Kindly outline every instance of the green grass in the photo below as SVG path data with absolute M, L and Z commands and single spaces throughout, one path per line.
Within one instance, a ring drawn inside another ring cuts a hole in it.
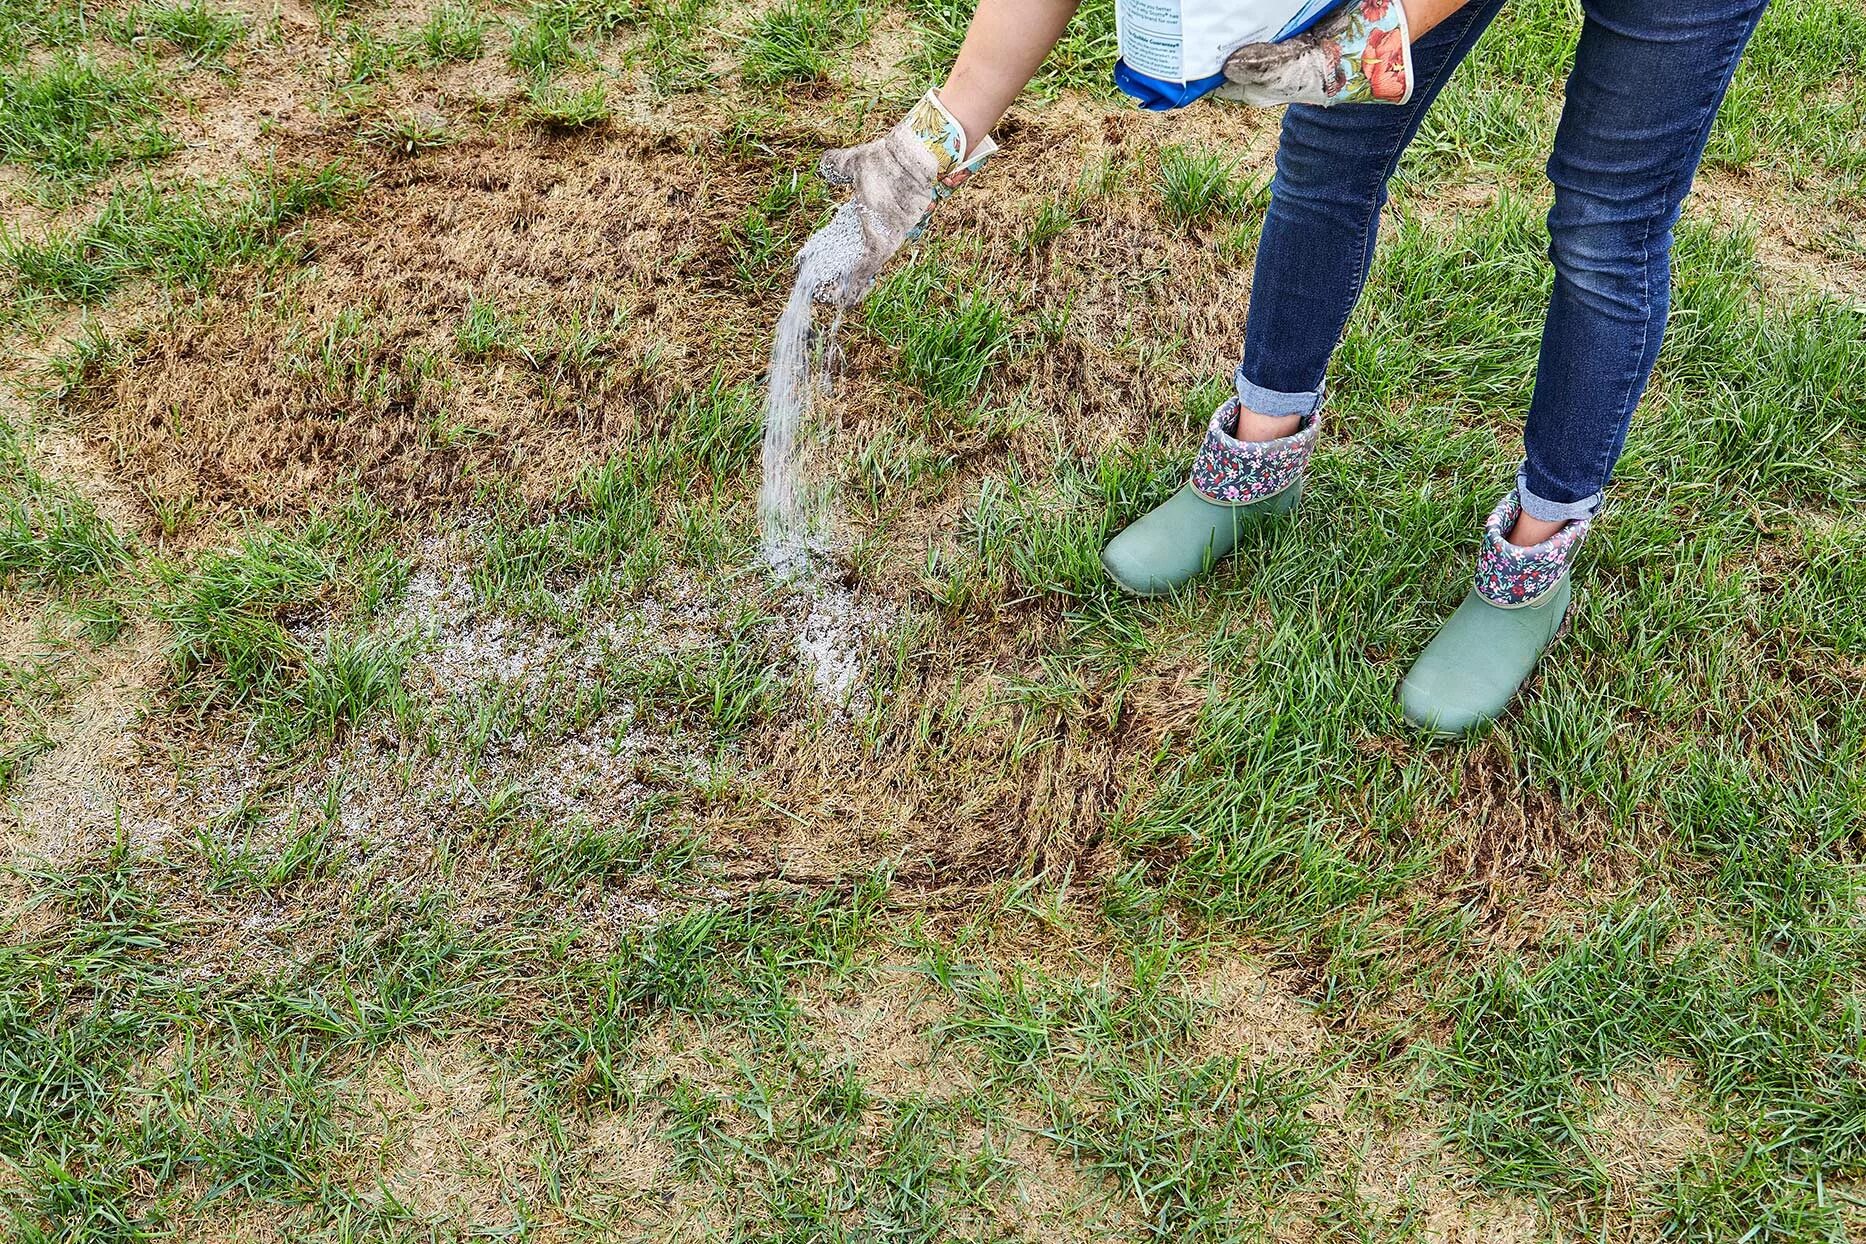
M 811 169 L 793 169 L 778 178 L 726 234 L 737 273 L 748 289 L 761 292 L 773 291 L 788 280 L 794 255 L 827 199 L 826 187 Z
M 540 5 L 533 8 L 528 23 L 513 30 L 508 59 L 513 68 L 544 76 L 572 61 L 576 54 L 573 38 L 576 31 L 573 11 L 563 5 Z
M 92 18 L 82 5 L 66 0 L 6 0 L 0 7 L 0 60 L 9 65 L 18 64 L 32 49 L 70 47 L 83 41 L 92 29 Z
M 87 498 L 48 480 L 25 460 L 16 430 L 0 422 L 0 584 L 30 587 L 65 586 L 84 579 L 108 576 L 133 560 L 129 545 Z
M 360 110 L 375 104 L 378 89 L 411 58 L 410 48 L 395 39 L 379 34 L 360 21 L 348 21 L 339 32 L 341 55 L 331 62 L 328 72 L 341 104 L 346 110 Z
M 58 582 L 107 572 L 128 560 L 128 552 L 120 539 L 85 500 L 42 487 L 7 494 L 0 517 L 0 574 L 11 580 L 31 583 Z
M 176 0 L 172 3 L 135 5 L 118 21 L 113 36 L 124 42 L 159 39 L 197 63 L 224 62 L 225 57 L 246 35 L 246 23 L 238 14 L 222 12 L 209 6 L 205 0 Z
M 123 625 L 120 597 L 135 594 L 129 583 L 136 549 L 80 493 L 45 477 L 27 458 L 25 432 L 0 419 L 0 589 L 29 598 L 36 593 L 55 602 L 28 645 L 17 643 L 0 661 L 0 792 L 8 792 L 38 756 L 54 747 L 57 722 L 84 681 L 84 657 L 92 647 L 115 640 Z
M 1176 225 L 1187 226 L 1202 223 L 1216 216 L 1234 217 L 1254 203 L 1267 204 L 1267 187 L 1247 185 L 1240 181 L 1235 158 L 1217 150 L 1168 147 L 1161 150 L 1158 177 L 1159 189 L 1168 220 Z
M 547 515 L 520 512 L 513 523 L 495 525 L 485 535 L 485 558 L 474 574 L 474 586 L 483 600 L 549 612 L 548 590 L 580 585 L 597 599 L 606 594 L 631 595 L 661 572 L 668 558 L 665 535 L 689 507 L 704 506 L 730 494 L 755 452 L 759 437 L 754 392 L 719 375 L 675 401 L 613 457 L 586 470 L 558 497 Z
M 453 140 L 452 132 L 444 119 L 433 114 L 415 112 L 388 114 L 377 119 L 364 130 L 363 135 L 367 140 L 403 156 L 410 156 L 448 145 Z
M 928 964 L 929 976 L 951 991 L 961 1007 L 945 1029 L 956 1043 L 976 1048 L 993 1078 L 1032 1090 L 1045 1115 L 1044 1129 L 1089 1172 L 1132 1196 L 1149 1239 L 1221 1239 L 1246 1227 L 1232 1198 L 1243 1188 L 1268 1194 L 1300 1182 L 1316 1161 L 1315 1126 L 1306 1113 L 1320 1080 L 1292 1068 L 1230 1056 L 1200 1057 L 1188 1049 L 1200 1011 L 1182 991 L 1170 946 L 1134 960 L 1129 977 L 1082 983 L 1035 974 L 964 971 L 940 957 Z
M 291 535 L 261 529 L 244 537 L 235 551 L 209 554 L 186 566 L 158 565 L 166 592 L 153 611 L 171 632 L 166 654 L 180 699 L 200 714 L 244 708 L 257 716 L 270 740 L 292 742 L 307 737 L 331 738 L 380 707 L 397 703 L 407 645 L 398 637 L 374 637 L 350 629 L 349 621 L 365 622 L 406 575 L 406 568 L 391 550 L 370 545 L 378 518 L 366 509 L 315 521 Z
M 339 206 L 360 191 L 361 180 L 340 163 L 311 170 L 251 174 L 243 196 L 229 188 L 161 190 L 152 181 L 115 190 L 91 222 L 35 240 L 0 232 L 0 262 L 15 275 L 15 309 L 41 301 L 92 303 L 104 298 L 127 280 L 138 277 L 204 289 L 225 266 L 277 254 L 282 230 L 312 211 Z
M 1777 7 L 1762 21 L 1719 118 L 1719 127 L 1706 158 L 1715 167 L 1770 166 L 1798 180 L 1810 164 L 1821 166 L 1858 196 L 1866 170 L 1866 160 L 1853 138 L 1866 123 L 1866 90 L 1855 75 L 1836 76 L 1828 65 L 1829 48 L 1858 46 L 1866 36 L 1866 19 L 1855 9 L 1804 4 Z
M 572 88 L 556 84 L 530 90 L 523 113 L 530 122 L 549 129 L 572 130 L 588 129 L 606 124 L 612 115 L 607 89 L 602 82 L 593 82 L 583 86 Z
M 544 0 L 529 7 L 522 21 L 511 25 L 508 64 L 540 81 L 549 78 L 560 69 L 582 62 L 589 56 L 581 41 L 605 37 L 634 24 L 640 17 L 634 5 L 623 0 Z
M 903 268 L 883 280 L 867 302 L 868 324 L 883 341 L 899 350 L 897 367 L 900 376 L 937 403 L 953 407 L 969 400 L 978 392 L 994 363 L 1012 347 L 1010 320 L 1002 304 L 987 291 L 966 292 L 950 298 L 942 287 L 946 274 L 938 265 L 924 264 Z
M 448 1 L 437 6 L 415 36 L 415 45 L 428 64 L 475 60 L 481 55 L 489 22 L 473 4 Z
M 1113 95 L 1111 68 L 1116 55 L 1114 8 L 1113 0 L 1085 0 L 1071 19 L 1065 33 L 1031 83 L 1029 98 L 1040 101 L 1053 97 L 1062 90 L 1079 90 L 1100 96 Z M 910 0 L 909 10 L 921 35 L 910 62 L 918 77 L 930 80 L 941 78 L 953 63 L 975 5 L 967 0 Z
M 0 661 L 0 724 L 5 726 L 4 742 L 0 742 L 0 793 L 9 792 L 38 756 L 54 748 L 55 740 L 52 732 L 61 711 L 68 702 L 71 689 L 59 675 L 56 661 L 44 660 Z
M 640 62 L 645 65 L 652 88 L 659 95 L 677 95 L 701 90 L 715 80 L 717 76 L 707 56 L 708 37 L 714 32 L 707 25 L 714 12 L 713 0 L 667 0 L 667 2 L 648 5 L 643 21 L 646 33 L 636 52 Z
M 509 348 L 517 339 L 516 329 L 492 302 L 475 297 L 470 298 L 464 315 L 456 331 L 455 338 L 458 348 L 465 357 L 472 359 L 482 358 L 504 348 Z
M 1707 168 L 1768 170 L 1819 195 L 1841 192 L 1858 197 L 1862 158 L 1850 139 L 1866 117 L 1866 96 L 1855 75 L 1835 72 L 1834 48 L 1855 47 L 1866 34 L 1856 10 L 1804 2 L 1773 5 L 1764 17 L 1719 116 L 1706 157 Z M 1417 149 L 1436 167 L 1480 166 L 1484 171 L 1528 183 L 1546 151 L 1559 110 L 1558 86 L 1567 72 L 1582 17 L 1577 0 L 1532 0 L 1504 7 L 1477 53 L 1462 66 L 1442 101 L 1429 116 Z M 1825 177 L 1809 177 L 1817 167 Z
M 603 826 L 578 818 L 562 823 L 542 819 L 532 823 L 526 850 L 531 879 L 545 893 L 572 894 L 645 875 L 667 879 L 668 884 L 699 879 L 702 845 L 692 838 L 660 841 L 647 825 Z
M 175 144 L 160 127 L 157 80 L 141 68 L 105 68 L 87 56 L 59 53 L 43 66 L 12 71 L 0 79 L 0 159 L 28 168 L 53 182 L 80 182 L 95 178 L 119 164 L 151 161 L 171 152 Z
M 837 57 L 866 35 L 866 16 L 856 0 L 788 0 L 757 18 L 747 37 L 743 57 L 745 77 L 753 84 L 771 86 L 818 81 L 827 77 Z
M 1706 1095 L 1729 1112 L 1726 1126 L 1742 1157 L 1706 1153 L 1702 1170 L 1684 1172 L 1676 1193 L 1686 1207 L 1683 1220 L 1708 1233 L 1768 1222 L 1770 1238 L 1800 1238 L 1802 1229 L 1837 1230 L 1841 1222 L 1833 1205 L 1808 1196 L 1811 1170 L 1855 1166 L 1866 1151 L 1866 1129 L 1861 1129 L 1857 1001 L 1845 995 L 1859 964 L 1859 938 L 1813 939 L 1802 947 L 1728 953 L 1717 936 L 1676 947 L 1681 931 L 1662 911 L 1630 909 L 1531 974 L 1513 968 L 1475 983 L 1445 1054 L 1446 1076 L 1462 1095 L 1482 1096 L 1488 1104 L 1461 1125 L 1463 1142 L 1485 1157 L 1486 1178 L 1528 1189 L 1589 1187 L 1600 1178 L 1585 1142 L 1590 1102 L 1621 1068 L 1664 1054 L 1693 1062 Z M 1827 869 L 1827 881 L 1796 914 L 1825 923 L 1854 899 L 1855 882 L 1843 870 Z M 1798 866 L 1785 852 L 1765 872 L 1771 880 Z M 1739 1189 L 1717 1188 L 1733 1164 Z M 1786 1229 L 1776 1218 L 1802 1219 L 1800 1230 Z

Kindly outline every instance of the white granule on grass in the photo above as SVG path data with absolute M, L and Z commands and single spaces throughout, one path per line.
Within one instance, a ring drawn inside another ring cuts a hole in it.
M 817 583 L 804 599 L 807 609 L 796 625 L 793 647 L 808 669 L 814 691 L 821 701 L 842 709 L 862 711 L 870 706 L 866 693 L 859 686 L 866 653 L 873 641 L 886 629 L 886 618 L 879 610 L 857 601 L 845 588 Z
M 440 694 L 464 694 L 487 684 L 516 685 L 527 683 L 558 659 L 562 646 L 542 643 L 534 629 L 479 607 L 465 564 L 447 559 L 439 542 L 430 541 L 423 546 L 420 566 L 405 586 L 401 608 L 388 624 L 393 631 L 427 641 L 414 669 L 427 676 Z
M 189 779 L 145 782 L 138 803 L 152 818 L 148 837 L 173 840 L 184 826 L 200 827 L 226 850 L 276 850 L 293 833 L 331 813 L 329 851 L 353 870 L 398 860 L 411 868 L 461 823 L 481 814 L 496 791 L 511 792 L 526 816 L 562 822 L 580 818 L 598 826 L 626 823 L 649 798 L 714 782 L 717 756 L 674 720 L 617 695 L 598 718 L 562 735 L 547 723 L 543 735 L 522 731 L 477 743 L 469 765 L 459 750 L 464 740 L 445 737 L 439 756 L 401 737 L 393 724 L 380 722 L 348 740 L 318 768 L 297 771 L 283 789 L 270 789 L 270 765 L 250 741 L 197 759 Z M 463 551 L 471 538 L 458 536 L 424 541 L 398 606 L 380 622 L 384 631 L 412 642 L 403 682 L 410 695 L 445 723 L 450 705 L 472 706 L 495 694 L 503 698 L 557 695 L 601 681 L 610 655 L 666 650 L 670 635 L 700 634 L 707 620 L 689 585 L 669 581 L 665 598 L 645 603 L 640 618 L 594 621 L 570 637 L 545 624 L 507 616 L 477 600 Z M 268 812 L 252 822 L 241 811 L 264 791 Z

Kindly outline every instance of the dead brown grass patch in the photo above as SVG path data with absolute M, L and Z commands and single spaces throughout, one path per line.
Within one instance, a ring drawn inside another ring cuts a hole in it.
M 1866 206 L 1851 198 L 1823 199 L 1824 193 L 1790 185 L 1781 178 L 1756 169 L 1704 169 L 1693 188 L 1690 213 L 1721 228 L 1746 231 L 1754 236 L 1761 279 L 1769 290 L 1830 297 L 1857 307 L 1860 303 L 1859 278 L 1862 251 L 1866 251 Z
M 1607 1222 L 1627 1233 L 1656 1234 L 1655 1224 L 1630 1217 L 1669 1186 L 1690 1158 L 1715 1152 L 1723 1142 L 1709 1125 L 1691 1068 L 1676 1059 L 1665 1058 L 1642 1070 L 1638 1077 L 1616 1080 L 1588 1124 L 1588 1148 L 1609 1182 L 1602 1209 Z
M 139 625 L 91 658 L 85 683 L 63 707 L 53 727 L 53 748 L 35 758 L 0 817 L 0 825 L 14 862 L 67 855 L 100 836 L 115 834 L 118 814 L 128 791 L 141 783 L 145 761 L 137 740 L 137 723 L 164 668 L 154 627 Z
M 1383 1101 L 1385 1090 L 1345 1077 L 1334 1080 L 1310 1109 L 1318 1124 L 1318 1179 L 1275 1209 L 1269 1236 L 1280 1244 L 1315 1244 L 1343 1237 L 1379 1238 L 1407 1227 L 1431 1244 L 1528 1244 L 1549 1238 L 1540 1214 L 1528 1199 L 1483 1190 L 1471 1165 L 1444 1146 L 1439 1121 L 1425 1103 Z
M 1202 697 L 1192 694 L 1188 669 L 1168 665 L 1125 688 L 1118 703 L 1089 694 L 1079 711 L 1044 710 L 1017 702 L 1010 668 L 972 667 L 959 652 L 927 652 L 889 693 L 904 705 L 923 705 L 925 711 L 889 713 L 872 744 L 859 739 L 846 721 L 791 721 L 745 743 L 746 755 L 760 779 L 756 803 L 720 808 L 708 829 L 731 874 L 746 881 L 772 877 L 806 885 L 848 881 L 886 866 L 897 883 L 921 891 L 928 902 L 1035 872 L 1087 879 L 1105 874 L 1118 861 L 1103 835 L 1110 813 L 1144 800 L 1152 789 L 1152 763 L 1165 738 L 1189 728 Z
M 947 999 L 921 977 L 886 975 L 873 981 L 853 995 L 805 996 L 800 1005 L 832 1061 L 854 1068 L 870 1092 L 892 1099 L 910 1096 L 944 1098 L 965 1094 L 974 1084 L 958 1056 L 935 1045 L 932 1033 L 954 1012 Z
M 253 278 L 150 326 L 132 362 L 82 400 L 85 425 L 132 487 L 157 510 L 219 520 L 239 511 L 272 518 L 361 489 L 405 512 L 454 505 L 480 484 L 512 475 L 535 494 L 608 451 L 696 377 L 722 367 L 736 379 L 762 366 L 777 295 L 747 301 L 727 232 L 779 173 L 808 164 L 836 135 L 784 125 L 751 146 L 703 128 L 704 114 L 675 129 L 628 122 L 591 137 L 477 130 L 443 151 L 389 163 L 355 209 L 308 226 L 314 267 L 282 286 Z M 1240 145 L 1239 177 L 1267 176 L 1267 130 L 1236 112 L 1144 121 L 1061 102 L 1008 124 L 1019 136 L 995 196 L 953 200 L 940 218 L 959 289 L 966 270 L 985 272 L 1013 310 L 1071 303 L 1074 315 L 1062 340 L 1014 352 L 991 382 L 1045 415 L 1011 437 L 1011 455 L 1032 470 L 1048 470 L 1057 452 L 1098 453 L 1178 406 L 1188 379 L 1226 372 L 1241 327 L 1246 277 L 1211 244 L 1222 224 L 1163 236 L 1147 151 L 1155 141 Z M 878 341 L 851 334 L 845 382 L 824 414 L 843 444 L 858 445 L 916 398 L 900 390 Z M 1114 160 L 1116 189 L 1090 202 L 1073 228 L 1037 249 L 1022 248 L 1018 230 L 995 227 L 1076 192 L 1077 167 Z M 481 359 L 462 357 L 453 334 L 475 298 L 509 315 L 523 343 Z M 562 336 L 574 326 L 602 338 L 590 359 L 571 360 Z M 333 342 L 347 313 L 358 340 Z
M 1309 1066 L 1322 1056 L 1332 1037 L 1328 1028 L 1311 1007 L 1253 961 L 1238 954 L 1214 963 L 1202 979 L 1193 983 L 1193 990 L 1209 1007 L 1200 1018 L 1194 1049 L 1204 1057 L 1243 1056 L 1253 1064 L 1272 1058 Z
M 390 1199 L 430 1222 L 490 1227 L 512 1223 L 516 1204 L 536 1204 L 543 1189 L 534 1151 L 539 1140 L 526 1086 L 467 1046 L 429 1042 L 407 1043 L 367 1071 L 351 1116 L 356 1153 L 351 1176 L 364 1200 Z
M 534 486 L 557 482 L 648 419 L 688 376 L 756 354 L 752 320 L 726 298 L 722 230 L 757 189 L 757 166 L 703 158 L 652 136 L 637 134 L 613 141 L 475 139 L 433 157 L 392 166 L 354 212 L 311 225 L 314 268 L 283 291 L 240 287 L 152 327 L 132 363 L 85 401 L 86 425 L 105 440 L 123 475 L 151 502 L 172 513 L 285 515 L 362 489 L 401 510 L 444 508 L 470 497 L 473 486 L 512 471 Z M 494 304 L 527 334 L 525 347 L 474 363 L 456 358 L 453 335 L 473 298 Z M 572 323 L 600 336 L 600 373 L 554 348 Z

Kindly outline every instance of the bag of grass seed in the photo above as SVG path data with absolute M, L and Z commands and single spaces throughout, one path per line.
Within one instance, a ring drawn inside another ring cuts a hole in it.
M 1230 52 L 1247 43 L 1277 41 L 1303 32 L 1343 0 L 1115 0 L 1119 60 L 1115 68 L 1115 85 L 1150 111 L 1181 107 L 1223 85 L 1222 65 Z

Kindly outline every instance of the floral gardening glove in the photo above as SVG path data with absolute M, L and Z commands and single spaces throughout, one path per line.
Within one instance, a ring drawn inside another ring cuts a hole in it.
M 1263 107 L 1300 103 L 1324 106 L 1345 102 L 1406 103 L 1411 99 L 1414 85 L 1409 31 L 1401 0 L 1352 0 L 1342 9 L 1307 32 L 1281 42 L 1245 44 L 1230 55 L 1222 69 L 1227 82 L 1215 93 L 1220 97 Z
M 980 168 L 997 149 L 989 136 L 968 153 L 964 129 L 931 90 L 884 137 L 858 146 L 827 152 L 820 161 L 820 173 L 833 185 L 853 188 L 843 214 L 853 208 L 862 233 L 861 252 L 853 267 L 835 288 L 823 291 L 829 300 L 848 307 L 861 299 L 880 271 L 905 242 L 919 235 L 935 202 L 948 196 Z

